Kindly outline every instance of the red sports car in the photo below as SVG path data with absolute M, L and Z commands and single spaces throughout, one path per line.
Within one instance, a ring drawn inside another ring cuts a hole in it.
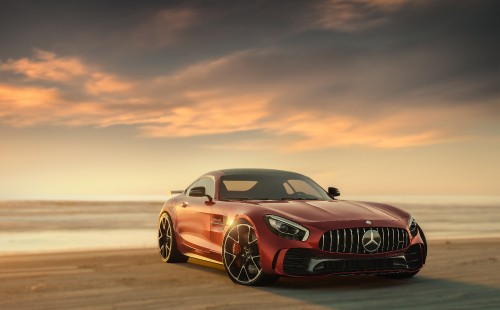
M 160 214 L 158 228 L 159 251 L 163 261 L 170 263 L 186 261 L 191 257 L 223 265 L 230 279 L 236 283 L 246 285 L 261 285 L 275 281 L 280 276 L 298 277 L 305 276 L 321 276 L 333 274 L 372 274 L 394 278 L 410 278 L 420 271 L 426 261 L 427 243 L 422 230 L 407 212 L 388 205 L 365 202 L 338 200 L 339 192 L 336 188 L 331 187 L 326 191 L 308 177 L 294 172 L 262 169 L 228 169 L 208 173 L 200 177 L 186 189 L 165 203 Z

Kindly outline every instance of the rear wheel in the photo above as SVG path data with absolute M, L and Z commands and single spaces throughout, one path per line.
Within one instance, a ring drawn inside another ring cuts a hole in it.
M 186 262 L 188 259 L 188 257 L 182 254 L 177 248 L 176 240 L 172 222 L 169 215 L 167 213 L 163 213 L 159 219 L 158 230 L 158 241 L 159 251 L 162 261 L 167 263 Z
M 257 238 L 254 227 L 246 221 L 241 220 L 229 228 L 224 238 L 223 245 L 223 263 L 226 271 L 231 280 L 238 284 L 255 286 L 269 284 L 276 281 L 279 277 L 268 275 L 263 273 L 260 262 L 261 262 Z

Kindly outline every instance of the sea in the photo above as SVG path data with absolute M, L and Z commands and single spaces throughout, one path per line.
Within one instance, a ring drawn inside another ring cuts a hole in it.
M 77 251 L 136 248 L 153 248 L 157 246 L 157 219 L 164 202 L 169 197 L 147 197 L 142 199 L 113 197 L 113 201 L 106 201 L 95 198 L 88 200 L 18 200 L 0 201 L 0 255 Z M 428 240 L 451 240 L 476 238 L 500 238 L 500 196 L 352 196 L 341 198 L 346 200 L 371 201 L 386 203 L 410 212 L 425 232 Z

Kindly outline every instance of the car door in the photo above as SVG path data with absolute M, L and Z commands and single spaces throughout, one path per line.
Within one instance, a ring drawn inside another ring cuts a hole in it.
M 195 197 L 189 196 L 189 193 L 192 188 L 201 186 L 205 187 L 207 194 L 213 197 L 215 192 L 215 186 L 213 177 L 203 177 L 194 182 L 184 193 L 184 197 L 177 209 L 177 227 L 179 235 L 183 244 L 193 249 L 193 253 L 204 254 L 210 252 L 210 231 L 211 209 L 211 204 L 207 197 Z

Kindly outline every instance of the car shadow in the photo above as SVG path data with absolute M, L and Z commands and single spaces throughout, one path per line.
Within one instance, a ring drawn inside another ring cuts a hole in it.
M 426 309 L 497 309 L 500 302 L 500 289 L 483 285 L 422 276 L 417 276 L 410 279 L 398 280 L 379 278 L 375 276 L 332 276 L 319 279 L 309 278 L 302 279 L 292 278 L 282 278 L 273 286 L 258 288 L 267 292 L 299 300 L 303 302 L 329 308 L 342 309 L 364 309 L 368 308 L 385 309 L 421 308 Z
M 403 309 L 411 308 L 434 309 L 497 309 L 500 304 L 500 288 L 492 287 L 484 285 L 418 275 L 413 278 L 401 280 L 381 278 L 374 276 L 336 276 L 305 278 L 281 278 L 273 285 L 249 288 L 254 289 L 300 301 L 303 303 L 321 307 L 350 310 L 371 308 L 382 309 Z M 235 285 L 228 279 L 222 266 L 191 259 L 182 267 L 194 270 L 211 273 L 218 278 L 216 282 L 227 283 L 230 287 Z

